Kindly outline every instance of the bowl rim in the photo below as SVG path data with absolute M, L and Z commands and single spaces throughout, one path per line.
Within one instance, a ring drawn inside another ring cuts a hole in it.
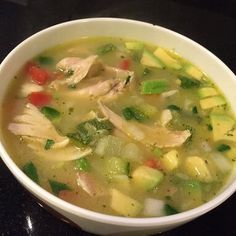
M 236 180 L 233 181 L 224 191 L 220 193 L 214 198 L 208 202 L 196 208 L 170 216 L 166 216 L 145 218 L 132 218 L 120 216 L 114 216 L 96 212 L 79 207 L 69 203 L 55 196 L 47 191 L 27 177 L 19 167 L 15 163 L 8 154 L 1 141 L 0 146 L 0 154 L 2 159 L 12 173 L 20 183 L 26 186 L 41 199 L 62 210 L 77 216 L 98 222 L 109 224 L 122 226 L 145 227 L 163 226 L 168 225 L 173 225 L 193 219 L 204 214 L 219 205 L 232 195 L 236 190 Z M 23 46 L 30 41 L 37 37 L 39 37 L 43 34 L 47 34 L 47 32 L 57 28 L 66 27 L 73 24 L 81 24 L 89 22 L 120 22 L 126 24 L 135 24 L 145 28 L 147 27 L 164 31 L 172 35 L 190 43 L 219 63 L 229 75 L 231 78 L 236 77 L 233 73 L 221 60 L 208 50 L 196 42 L 185 36 L 167 28 L 149 23 L 141 21 L 122 18 L 102 17 L 97 17 L 95 18 L 87 18 L 74 20 L 61 23 L 51 26 L 38 32 L 27 38 L 19 44 L 5 57 L 0 66 L 0 73 L 5 66 L 18 51 Z

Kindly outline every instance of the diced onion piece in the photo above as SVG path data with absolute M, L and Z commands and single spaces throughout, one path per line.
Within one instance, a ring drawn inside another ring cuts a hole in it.
M 146 198 L 144 202 L 144 206 L 143 213 L 144 215 L 149 217 L 162 216 L 164 215 L 164 208 L 165 204 L 164 201 L 156 199 L 150 198 Z
M 139 148 L 136 144 L 132 143 L 128 143 L 123 149 L 122 154 L 121 153 L 122 157 L 123 157 L 132 161 L 135 161 L 140 162 L 142 158 L 141 153 Z
M 212 154 L 212 158 L 211 159 L 214 163 L 217 168 L 223 173 L 231 172 L 229 171 L 231 170 L 233 166 L 231 161 L 221 154 L 217 153 L 213 153 L 215 154 Z

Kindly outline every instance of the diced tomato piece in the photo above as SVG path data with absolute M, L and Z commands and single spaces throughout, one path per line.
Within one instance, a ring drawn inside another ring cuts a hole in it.
M 131 60 L 129 59 L 123 59 L 120 63 L 119 67 L 124 70 L 128 70 L 129 69 L 131 64 Z
M 162 170 L 162 166 L 159 160 L 155 159 L 149 159 L 145 161 L 144 164 L 145 165 L 151 168 L 158 169 L 158 170 Z
M 43 92 L 32 92 L 28 97 L 29 102 L 34 105 L 37 106 L 43 106 L 49 104 L 52 98 L 52 97 L 49 93 Z
M 27 67 L 26 66 L 26 70 L 31 77 L 34 82 L 40 85 L 44 85 L 50 78 L 51 76 L 49 72 L 49 71 L 46 70 L 42 68 L 40 68 L 36 65 L 33 63 L 29 63 Z

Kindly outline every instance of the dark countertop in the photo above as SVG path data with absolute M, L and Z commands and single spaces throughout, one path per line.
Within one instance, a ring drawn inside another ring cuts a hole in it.
M 80 0 L 53 0 L 49 1 L 45 0 L 14 0 L 8 1 L 0 0 L 0 61 L 19 43 L 26 38 L 36 32 L 49 26 L 62 22 L 74 19 L 93 17 L 114 17 L 127 18 L 145 21 L 162 26 L 166 27 L 185 35 L 198 42 L 207 48 L 220 58 L 235 72 L 236 68 L 236 1 L 232 0 L 225 1 L 209 0 L 202 1 L 192 0 L 123 0 L 115 1 L 103 0 L 97 1 L 88 0 L 84 1 Z M 82 235 L 87 236 L 92 235 L 76 229 L 58 219 L 39 206 L 36 202 L 15 179 L 7 169 L 4 163 L 0 159 L 0 235 Z M 236 194 L 220 206 L 196 220 L 178 228 L 159 235 L 166 236 L 177 236 L 222 235 L 231 236 L 236 235 L 236 225 L 235 221 L 236 203 Z

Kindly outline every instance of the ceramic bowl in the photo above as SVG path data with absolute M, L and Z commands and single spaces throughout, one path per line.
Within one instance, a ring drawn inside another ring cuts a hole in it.
M 231 105 L 234 112 L 236 112 L 236 94 L 233 88 L 236 88 L 236 81 L 235 76 L 223 62 L 202 46 L 188 38 L 165 28 L 147 23 L 125 19 L 109 18 L 91 18 L 72 21 L 56 25 L 39 32 L 30 37 L 13 49 L 1 64 L 0 69 L 0 104 L 2 104 L 4 95 L 10 82 L 21 67 L 30 59 L 43 51 L 56 45 L 83 37 L 104 36 L 113 36 L 139 40 L 162 46 L 166 48 L 173 49 L 179 54 L 190 61 L 201 69 L 210 76 L 219 88 L 221 89 Z M 98 234 L 106 235 L 110 234 L 139 235 L 152 234 L 165 231 L 181 225 L 198 217 L 216 207 L 224 201 L 235 192 L 236 188 L 235 173 L 233 173 L 227 184 L 215 198 L 203 205 L 194 209 L 185 212 L 170 216 L 147 218 L 129 218 L 106 215 L 81 208 L 68 203 L 60 199 L 43 189 L 28 178 L 13 161 L 6 150 L 3 137 L 1 135 L 0 140 L 0 154 L 3 160 L 9 169 L 21 184 L 39 200 L 86 231 Z

